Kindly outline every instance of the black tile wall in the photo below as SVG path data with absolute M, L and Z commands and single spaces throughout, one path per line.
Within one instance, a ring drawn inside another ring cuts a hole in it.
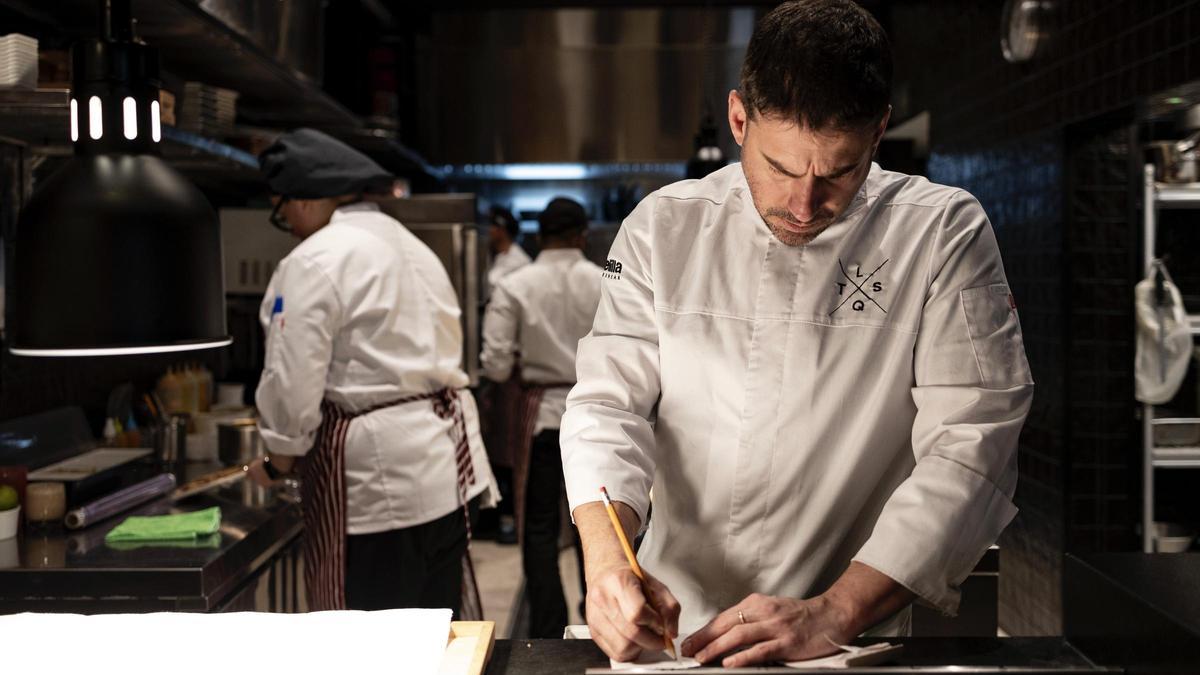
M 1004 629 L 1014 633 L 1056 632 L 1059 601 L 1058 575 L 1064 534 L 1062 492 L 1066 438 L 1064 380 L 1066 318 L 1063 311 L 1065 243 L 1061 209 L 1063 150 L 1055 134 L 1017 140 L 984 149 L 937 151 L 929 159 L 929 174 L 937 181 L 964 187 L 978 198 L 992 221 L 1004 258 L 1012 292 L 1017 301 L 1028 357 L 1037 389 L 1019 448 L 1020 480 L 1017 497 L 1020 512 L 1001 540 L 1000 610 Z
M 1131 290 L 1138 277 L 1137 172 L 1130 159 L 1136 106 L 1150 95 L 1200 79 L 1200 0 L 1064 0 L 1059 2 L 1050 43 L 1034 62 L 1017 65 L 1004 62 L 999 45 L 1002 0 L 957 3 L 915 0 L 890 6 L 891 33 L 904 94 L 901 115 L 930 112 L 932 154 L 927 169 L 932 180 L 967 188 L 980 199 L 993 221 L 1019 309 L 1037 392 L 1020 444 L 1020 479 L 1016 500 L 1021 512 L 1001 540 L 1000 621 L 1013 634 L 1051 634 L 1061 631 L 1061 559 L 1064 551 L 1123 550 L 1138 547 L 1135 525 L 1140 502 L 1140 441 L 1132 396 L 1133 328 Z M 1200 277 L 1184 280 L 1200 300 Z M 1200 249 L 1200 240 L 1175 244 Z

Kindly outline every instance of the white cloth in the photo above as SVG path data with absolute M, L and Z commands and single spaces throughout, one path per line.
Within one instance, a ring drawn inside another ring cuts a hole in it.
M 1141 402 L 1157 405 L 1169 402 L 1176 394 L 1186 375 L 1193 352 L 1194 344 L 1181 293 L 1170 277 L 1161 261 L 1155 260 L 1148 271 L 1147 277 L 1135 285 L 1135 315 L 1137 319 L 1135 366 L 1135 398 Z M 1164 305 L 1159 306 L 1155 293 L 1155 277 L 1159 272 L 1163 275 Z
M 484 319 L 481 361 L 485 376 L 498 382 L 508 379 L 519 352 L 523 379 L 530 383 L 574 383 L 577 343 L 591 328 L 600 296 L 600 268 L 588 261 L 579 249 L 554 249 L 541 252 L 534 262 L 500 281 L 494 289 Z M 553 388 L 545 390 L 534 426 L 535 435 L 545 429 L 558 429 L 564 411 L 568 388 Z
M 957 611 L 959 585 L 1017 511 L 1011 500 L 1017 480 L 1016 444 L 1033 392 L 1019 327 L 992 229 L 978 202 L 965 192 L 873 167 L 845 215 L 806 247 L 787 247 L 774 238 L 755 209 L 740 164 L 733 164 L 698 181 L 681 181 L 651 194 L 626 218 L 610 252 L 593 331 L 579 344 L 578 383 L 570 393 L 560 435 L 570 508 L 598 499 L 600 485 L 646 520 L 650 488 L 654 488 L 654 511 L 638 560 L 671 588 L 682 604 L 681 635 L 753 592 L 809 598 L 829 588 L 854 558 L 882 572 L 947 614 Z M 891 628 L 900 631 L 907 616 L 900 614 Z
M 338 208 L 328 224 L 297 246 L 277 267 L 265 295 L 260 316 L 266 331 L 266 360 L 257 393 L 260 433 L 270 452 L 296 456 L 309 452 L 321 421 L 320 402 L 325 398 L 352 412 L 410 395 L 467 386 L 468 378 L 461 368 L 462 338 L 457 298 L 445 270 L 434 253 L 412 233 L 373 204 L 361 203 Z M 437 519 L 459 508 L 454 450 L 448 431 L 453 421 L 439 418 L 426 400 L 369 413 L 351 422 L 346 439 L 347 532 L 356 535 L 413 526 Z M 486 492 L 485 505 L 492 504 L 497 493 L 479 430 L 479 421 L 473 397 L 465 390 L 458 395 L 465 416 L 475 473 L 470 497 Z
M 530 264 L 531 260 L 528 255 L 517 243 L 513 242 L 507 251 L 498 253 L 494 257 L 488 271 L 488 278 L 489 286 L 494 289 L 502 278 Z

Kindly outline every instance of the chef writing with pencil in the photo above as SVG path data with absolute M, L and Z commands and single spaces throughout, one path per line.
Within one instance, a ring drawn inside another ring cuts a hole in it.
M 612 659 L 629 660 L 681 634 L 682 655 L 731 667 L 816 658 L 861 635 L 906 635 L 911 603 L 919 600 L 951 615 L 957 611 L 960 584 L 1015 514 L 1016 444 L 1034 390 L 1016 312 L 992 229 L 979 203 L 965 191 L 882 169 L 872 160 L 889 119 L 892 63 L 887 37 L 869 13 L 848 0 L 804 0 L 782 3 L 759 22 L 748 46 L 738 89 L 729 94 L 728 117 L 742 160 L 701 179 L 674 183 L 648 196 L 624 222 L 610 252 L 592 332 L 578 344 L 577 377 L 560 430 L 569 503 L 584 545 L 591 636 Z M 644 582 L 630 564 L 600 496 L 604 485 L 626 539 L 646 530 L 638 555 Z

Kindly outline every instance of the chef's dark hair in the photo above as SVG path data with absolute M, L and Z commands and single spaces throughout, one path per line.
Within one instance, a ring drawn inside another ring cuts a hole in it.
M 519 223 L 514 216 L 508 209 L 498 206 L 492 206 L 489 211 L 489 220 L 490 224 L 500 227 L 506 231 L 511 239 L 515 240 L 518 237 L 520 229 Z
M 879 122 L 887 111 L 891 95 L 893 64 L 890 45 L 882 28 L 869 12 L 849 0 L 800 0 L 782 3 L 760 20 L 749 42 L 741 73 L 739 92 L 750 120 L 759 115 L 791 119 L 809 129 L 852 129 Z

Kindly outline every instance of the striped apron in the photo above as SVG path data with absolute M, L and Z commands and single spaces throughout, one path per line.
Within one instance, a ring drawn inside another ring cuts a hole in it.
M 357 417 L 383 409 L 428 399 L 439 418 L 453 420 L 449 433 L 454 444 L 458 498 L 463 511 L 467 535 L 467 551 L 463 557 L 463 600 L 459 618 L 466 620 L 482 620 L 482 609 L 470 554 L 471 529 L 467 493 L 475 478 L 465 421 L 456 390 L 445 388 L 434 392 L 405 397 L 351 413 L 326 400 L 322 402 L 322 419 L 314 451 L 307 454 L 301 465 L 301 490 L 305 529 L 305 579 L 309 611 L 345 610 L 346 520 L 345 439 L 351 421 Z
M 573 387 L 575 383 L 534 383 L 522 382 L 516 410 L 516 423 L 509 427 L 513 430 L 510 440 L 512 451 L 514 482 L 514 512 L 517 525 L 518 539 L 523 541 L 525 514 L 525 503 L 534 431 L 542 398 L 548 389 Z

